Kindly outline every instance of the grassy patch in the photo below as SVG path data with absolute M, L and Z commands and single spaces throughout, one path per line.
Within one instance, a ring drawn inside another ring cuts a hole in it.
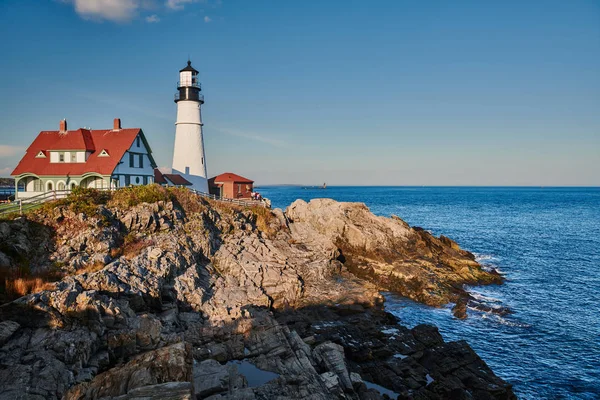
M 66 206 L 75 213 L 83 213 L 87 215 L 92 215 L 96 214 L 97 208 L 100 205 L 108 204 L 107 203 L 111 196 L 110 192 L 80 187 L 76 187 L 71 191 L 67 197 L 59 200 L 47 202 L 40 207 L 44 213 L 51 213 L 55 207 Z
M 120 189 L 112 193 L 112 197 L 109 202 L 109 206 L 122 207 L 130 207 L 138 205 L 142 203 L 154 203 L 159 201 L 163 201 L 167 202 L 172 200 L 172 195 L 168 189 L 157 184 L 152 184 L 150 185 L 134 186 Z

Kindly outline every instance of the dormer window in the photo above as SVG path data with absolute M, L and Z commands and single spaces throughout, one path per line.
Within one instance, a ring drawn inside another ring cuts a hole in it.
M 59 153 L 59 162 L 64 162 L 64 153 L 60 152 L 62 153 Z
M 41 151 L 34 157 L 37 158 L 46 158 L 46 156 L 43 151 Z
M 109 155 L 105 149 L 104 149 L 99 153 L 98 157 L 109 157 Z
M 77 153 L 75 152 L 71 152 L 70 162 L 71 161 L 73 163 L 77 162 Z
M 139 136 L 137 136 L 136 139 L 136 146 L 139 148 L 141 144 L 141 140 Z

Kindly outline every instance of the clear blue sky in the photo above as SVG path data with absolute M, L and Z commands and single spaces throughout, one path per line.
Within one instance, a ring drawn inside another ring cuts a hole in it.
M 259 184 L 286 183 L 313 184 L 460 185 L 600 185 L 600 0 L 490 1 L 390 1 L 74 0 L 1 0 L 0 11 L 0 175 L 7 176 L 40 130 L 57 129 L 59 120 L 66 117 L 70 127 L 110 128 L 114 117 L 121 117 L 124 127 L 141 127 L 148 137 L 159 166 L 171 166 L 176 106 L 173 100 L 178 73 L 189 57 L 200 72 L 206 101 L 203 110 L 208 169 L 211 176 L 230 170 L 253 179 Z

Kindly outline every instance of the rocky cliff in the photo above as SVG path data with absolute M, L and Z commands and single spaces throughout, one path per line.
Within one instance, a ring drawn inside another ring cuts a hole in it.
M 200 199 L 177 190 L 156 202 L 116 206 L 108 199 L 81 207 L 65 200 L 19 219 L 0 222 L 0 267 L 17 269 L 25 263 L 33 271 L 58 270 L 63 278 L 39 291 L 0 306 L 0 399 L 101 399 L 189 399 L 379 399 L 387 396 L 420 399 L 453 398 L 514 399 L 510 385 L 496 376 L 465 342 L 444 343 L 436 328 L 423 325 L 408 330 L 383 309 L 382 288 L 433 305 L 465 301 L 464 283 L 499 283 L 499 276 L 482 270 L 471 255 L 448 238 L 437 238 L 398 219 L 373 216 L 365 205 L 328 200 L 296 201 L 286 210 L 246 209 Z

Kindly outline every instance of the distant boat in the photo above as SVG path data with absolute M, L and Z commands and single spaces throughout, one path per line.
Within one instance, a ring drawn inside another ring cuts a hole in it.
M 324 183 L 321 188 L 322 189 L 326 189 L 327 187 L 326 183 Z

